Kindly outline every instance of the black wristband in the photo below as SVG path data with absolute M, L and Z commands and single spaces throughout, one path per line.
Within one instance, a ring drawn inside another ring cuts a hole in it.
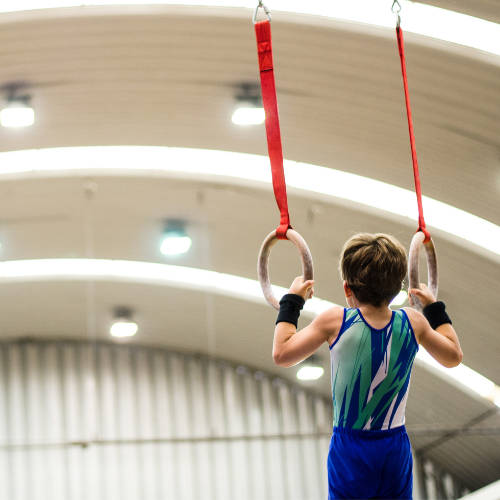
M 297 329 L 298 321 L 300 316 L 300 312 L 304 306 L 305 301 L 300 295 L 292 294 L 286 294 L 280 301 L 280 308 L 276 324 L 281 322 L 285 322 L 293 324 Z
M 438 327 L 446 323 L 453 324 L 445 310 L 446 307 L 443 301 L 437 301 L 439 302 L 432 303 L 426 306 L 423 310 L 423 314 L 428 321 L 431 326 L 434 330 Z

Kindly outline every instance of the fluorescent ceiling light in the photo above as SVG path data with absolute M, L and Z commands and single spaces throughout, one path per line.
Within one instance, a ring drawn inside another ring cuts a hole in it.
M 90 259 L 44 259 L 38 260 L 12 261 L 0 262 L 0 283 L 44 281 L 99 281 L 137 283 L 175 287 L 227 296 L 261 304 L 267 304 L 262 294 L 259 282 L 251 279 L 200 269 L 145 262 Z M 482 397 L 491 401 L 500 407 L 500 387 L 476 372 L 463 365 L 453 369 L 446 369 L 439 364 L 421 347 L 416 357 L 422 365 L 440 373 L 443 378 L 462 389 L 466 387 Z M 336 304 L 314 297 L 306 302 L 303 315 L 311 318 Z M 285 288 L 273 286 L 274 293 L 280 298 L 289 291 Z
M 165 238 L 161 246 L 161 252 L 166 255 L 174 255 L 186 253 L 189 249 L 192 242 L 190 238 L 185 236 L 171 236 L 166 238 Z
M 19 106 L 10 106 L 3 109 L 0 113 L 0 121 L 2 126 L 7 127 L 23 127 L 32 125 L 34 122 L 34 111 L 32 108 Z
M 390 305 L 393 305 L 398 306 L 404 304 L 407 298 L 407 292 L 403 290 L 399 292 L 399 293 L 393 300 Z
M 322 367 L 312 366 L 303 366 L 297 373 L 297 378 L 301 380 L 316 380 L 320 378 L 324 374 L 324 370 Z
M 433 39 L 449 42 L 500 56 L 500 25 L 467 15 L 408 0 L 400 0 L 402 7 L 402 25 L 404 30 Z M 387 0 L 359 0 L 355 2 L 348 2 L 317 0 L 271 0 L 267 3 L 272 12 L 286 12 L 333 19 L 346 22 L 385 28 L 395 28 L 395 19 L 390 9 L 391 2 Z M 13 2 L 1 2 L 5 5 L 0 6 L 0 12 L 9 12 L 67 7 L 129 5 L 186 5 L 243 8 L 254 10 L 257 0 L 103 0 L 17 0 Z M 249 19 L 253 15 L 249 12 Z
M 271 174 L 268 157 L 238 153 L 207 150 L 161 147 L 125 146 L 109 146 L 104 147 L 62 148 L 20 151 L 0 153 L 0 180 L 27 178 L 31 175 L 52 177 L 56 175 L 66 176 L 85 175 L 158 177 L 162 176 L 200 181 L 207 181 L 259 188 L 270 188 Z M 417 212 L 414 192 L 392 185 L 354 174 L 314 165 L 284 160 L 287 187 L 292 194 L 334 203 L 336 199 L 352 202 L 358 208 L 374 214 L 374 209 L 379 210 L 378 215 L 390 214 L 401 217 L 400 222 L 417 221 Z M 424 196 L 423 201 L 427 226 L 440 230 L 443 237 L 496 261 L 500 255 L 500 227 L 486 220 L 452 206 Z
M 255 125 L 262 124 L 265 120 L 265 112 L 263 108 L 246 107 L 242 107 L 237 109 L 234 113 L 232 117 L 232 121 L 234 124 L 245 125 Z
M 451 379 L 468 388 L 480 396 L 492 402 L 500 408 L 500 387 L 490 380 L 473 370 L 462 364 L 454 368 L 446 368 L 441 365 L 428 353 L 421 346 L 417 355 L 417 359 L 441 373 L 447 379 Z
M 251 301 L 261 304 L 266 304 L 258 281 L 232 275 L 199 269 L 155 263 L 99 259 L 48 259 L 44 260 L 33 260 L 0 262 L 0 283 L 31 281 L 71 281 L 76 280 L 115 281 L 135 282 L 146 284 L 168 286 L 219 294 Z M 304 306 L 304 315 L 312 318 L 331 307 L 333 303 L 314 297 Z M 276 296 L 280 298 L 289 291 L 285 287 L 272 286 Z
M 119 337 L 128 337 L 132 336 L 136 334 L 138 330 L 138 326 L 136 323 L 123 321 L 118 321 L 111 326 L 110 332 L 112 336 Z

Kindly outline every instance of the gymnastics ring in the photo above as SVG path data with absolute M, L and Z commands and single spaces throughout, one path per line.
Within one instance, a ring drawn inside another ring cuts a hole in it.
M 409 255 L 409 263 L 408 267 L 409 285 L 410 290 L 415 288 L 420 289 L 419 262 L 420 254 L 422 245 L 425 239 L 425 235 L 422 231 L 418 231 L 414 236 L 411 243 Z M 424 243 L 426 253 L 428 272 L 428 288 L 433 295 L 437 300 L 438 288 L 438 270 L 436 249 L 431 238 L 428 243 Z M 421 312 L 423 308 L 421 302 L 415 295 L 411 294 L 412 300 L 415 308 Z
M 280 308 L 278 299 L 274 295 L 270 282 L 268 268 L 270 255 L 272 248 L 278 239 L 276 235 L 276 231 L 272 231 L 266 238 L 260 250 L 258 262 L 258 276 L 264 296 L 269 304 L 276 310 Z M 289 240 L 295 245 L 299 253 L 302 263 L 303 276 L 305 281 L 313 279 L 313 262 L 311 253 L 304 239 L 295 230 L 288 229 L 286 235 Z M 310 296 L 310 289 L 306 297 L 306 301 Z

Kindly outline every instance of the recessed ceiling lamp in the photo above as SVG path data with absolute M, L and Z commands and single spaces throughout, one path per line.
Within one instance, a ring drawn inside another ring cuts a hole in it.
M 404 304 L 407 298 L 407 292 L 404 290 L 403 290 L 399 292 L 399 293 L 393 300 L 390 305 L 393 306 L 393 305 L 398 306 Z
M 192 243 L 191 238 L 188 237 L 185 230 L 185 221 L 175 219 L 171 219 L 166 221 L 165 229 L 163 235 L 163 240 L 161 246 L 161 252 L 166 255 L 176 255 L 186 253 L 189 249 Z
M 304 361 L 302 366 L 297 373 L 297 378 L 301 380 L 316 380 L 320 378 L 324 373 L 324 369 L 319 365 L 317 356 L 313 355 Z
M 14 85 L 7 88 L 8 95 L 7 93 L 6 105 L 0 113 L 0 121 L 3 127 L 23 127 L 32 125 L 34 122 L 34 111 L 30 105 L 31 95 L 18 95 L 19 87 L 20 86 Z
M 260 86 L 254 83 L 244 83 L 239 86 L 239 93 L 236 95 L 237 107 L 232 117 L 232 123 L 240 125 L 255 125 L 262 124 L 265 119 L 265 113 L 263 107 Z
M 111 335 L 115 337 L 130 337 L 136 334 L 138 330 L 138 325 L 132 321 L 132 316 L 133 314 L 131 309 L 127 307 L 117 307 L 114 314 L 115 322 L 112 326 L 110 330 Z

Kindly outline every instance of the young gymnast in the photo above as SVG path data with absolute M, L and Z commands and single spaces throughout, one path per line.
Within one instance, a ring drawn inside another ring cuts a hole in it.
M 289 293 L 282 298 L 274 336 L 273 357 L 275 364 L 289 368 L 311 355 L 326 341 L 330 347 L 334 424 L 327 463 L 329 483 L 329 499 L 412 499 L 412 459 L 410 443 L 404 426 L 405 418 L 404 414 L 413 362 L 420 343 L 444 367 L 455 367 L 462 361 L 462 353 L 458 339 L 442 302 L 437 302 L 425 285 L 410 291 L 422 301 L 423 315 L 410 307 L 391 312 L 388 305 L 400 291 L 407 269 L 407 260 L 405 248 L 393 237 L 383 234 L 357 234 L 346 243 L 342 252 L 339 266 L 348 308 L 335 306 L 316 317 L 308 327 L 296 332 L 300 311 L 305 303 L 304 297 L 315 282 L 296 278 L 290 288 Z

